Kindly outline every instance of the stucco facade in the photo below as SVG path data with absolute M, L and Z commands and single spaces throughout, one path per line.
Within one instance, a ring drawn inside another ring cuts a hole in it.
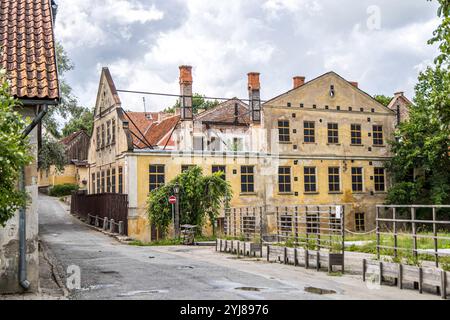
M 259 95 L 259 74 L 251 73 L 249 77 L 250 105 L 242 104 L 245 109 L 248 121 L 242 126 L 231 123 L 205 126 L 199 122 L 201 115 L 183 119 L 183 109 L 178 122 L 168 129 L 164 144 L 146 138 L 151 130 L 158 130 L 158 120 L 142 132 L 136 132 L 138 117 L 123 111 L 110 74 L 103 70 L 99 93 L 104 99 L 97 99 L 97 112 L 93 128 L 100 128 L 98 136 L 94 133 L 89 154 L 90 174 L 90 193 L 102 191 L 102 184 L 108 185 L 106 172 L 115 170 L 115 189 L 110 192 L 118 192 L 118 169 L 122 170 L 122 192 L 128 194 L 129 202 L 128 235 L 143 241 L 151 241 L 155 237 L 146 213 L 147 198 L 151 188 L 150 174 L 152 166 L 160 168 L 160 175 L 165 182 L 172 180 L 188 165 L 199 165 L 205 173 L 211 173 L 214 166 L 225 169 L 226 179 L 231 185 L 233 192 L 232 207 L 263 206 L 280 206 L 304 204 L 344 204 L 346 209 L 346 227 L 351 230 L 371 230 L 374 226 L 375 204 L 383 203 L 389 183 L 389 178 L 383 168 L 390 155 L 388 140 L 392 136 L 395 123 L 395 113 L 379 103 L 352 83 L 332 72 L 323 75 L 309 82 L 294 80 L 295 88 L 263 104 L 260 113 L 250 97 Z M 243 138 L 242 148 L 238 149 L 222 148 L 218 150 L 211 149 L 211 137 L 219 137 L 214 131 L 227 131 L 226 140 Z M 102 138 L 102 125 L 116 119 L 116 144 L 97 148 L 96 136 Z M 251 167 L 251 188 L 242 185 L 247 167 Z M 275 229 L 275 218 L 267 215 L 267 233 Z M 183 68 L 180 80 L 181 87 L 192 84 L 191 76 L 184 80 Z M 193 138 L 202 137 L 202 148 Z M 117 102 L 109 107 L 101 101 Z M 280 179 L 285 179 L 285 184 L 281 186 Z

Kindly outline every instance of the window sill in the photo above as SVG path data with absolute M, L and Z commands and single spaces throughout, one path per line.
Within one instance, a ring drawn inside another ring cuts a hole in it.
M 327 143 L 328 146 L 341 146 L 341 143 Z
M 350 146 L 355 147 L 364 147 L 364 145 L 362 144 L 350 144 Z
M 279 144 L 287 145 L 294 144 L 292 142 L 288 141 L 279 141 Z
M 304 195 L 317 195 L 320 193 L 318 192 L 304 192 Z
M 372 147 L 379 148 L 384 148 L 387 146 L 385 145 L 372 145 Z
M 343 194 L 343 192 L 341 191 L 332 191 L 328 192 L 328 194 L 333 194 L 331 195 L 335 194 L 336 195 Z
M 368 194 L 368 192 L 358 191 L 352 191 L 353 194 L 358 195 L 364 195 Z
M 292 196 L 296 193 L 292 192 L 278 192 L 278 195 L 283 196 Z
M 374 195 L 385 195 L 389 192 L 386 191 L 374 191 Z
M 315 142 L 302 142 L 303 145 L 316 145 L 319 143 Z
M 240 196 L 255 196 L 258 194 L 255 192 L 243 192 L 245 193 L 240 193 Z

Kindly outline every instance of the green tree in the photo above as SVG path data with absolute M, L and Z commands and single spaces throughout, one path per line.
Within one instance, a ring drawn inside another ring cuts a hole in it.
M 208 176 L 203 175 L 201 167 L 195 166 L 177 176 L 175 179 L 155 190 L 150 193 L 147 203 L 147 211 L 150 221 L 166 232 L 172 220 L 171 206 L 168 201 L 169 197 L 174 193 L 172 191 L 175 184 L 180 185 L 180 220 L 181 224 L 190 224 L 199 226 L 203 226 L 209 220 L 213 225 L 219 213 L 219 211 L 222 205 L 228 206 L 229 199 L 231 199 L 232 193 L 231 187 L 229 183 L 223 179 L 223 173 L 218 172 Z M 201 228 L 197 231 L 201 233 Z
M 374 98 L 376 100 L 383 105 L 387 107 L 391 101 L 392 101 L 393 97 L 389 97 L 384 95 L 375 95 Z
M 74 65 L 60 42 L 57 42 L 55 48 L 57 60 L 59 81 L 61 97 L 61 102 L 59 106 L 54 108 L 49 108 L 49 110 L 43 121 L 44 125 L 49 132 L 57 138 L 61 137 L 59 126 L 58 117 L 65 119 L 75 118 L 80 112 L 77 99 L 72 92 L 72 88 L 68 83 L 65 77 L 66 73 L 74 69 Z
M 198 114 L 200 109 L 207 110 L 215 107 L 220 103 L 216 100 L 207 100 L 204 95 L 201 95 L 197 93 L 196 92 L 193 96 L 192 102 L 193 110 L 193 114 Z M 173 113 L 174 113 L 176 109 L 180 107 L 180 102 L 178 99 L 175 104 L 171 107 L 165 109 L 164 112 Z
M 429 43 L 438 43 L 441 53 L 435 61 L 435 66 L 428 68 L 419 75 L 418 83 L 415 88 L 414 106 L 410 107 L 410 120 L 400 125 L 396 133 L 396 140 L 391 142 L 394 158 L 386 165 L 393 178 L 393 185 L 388 194 L 388 203 L 409 204 L 417 203 L 432 204 L 450 204 L 450 159 L 449 155 L 450 137 L 450 37 L 449 0 L 439 0 L 440 6 L 438 16 L 442 18 L 442 23 L 434 33 Z
M 42 140 L 42 144 L 39 153 L 39 168 L 45 170 L 49 170 L 52 165 L 54 165 L 57 171 L 62 172 L 64 169 L 64 167 L 67 162 L 64 145 L 58 141 L 52 139 L 45 135 Z
M 0 174 L 0 226 L 5 226 L 6 222 L 13 216 L 17 209 L 25 205 L 27 200 L 26 194 L 17 189 L 17 184 L 20 174 L 21 168 L 31 163 L 32 158 L 29 152 L 30 148 L 27 140 L 22 134 L 27 124 L 21 115 L 16 110 L 21 107 L 19 102 L 10 95 L 8 83 L 5 79 L 5 72 L 1 70 L 0 79 Z
M 71 120 L 63 126 L 62 133 L 64 137 L 66 137 L 75 132 L 82 130 L 86 131 L 90 135 L 92 135 L 93 128 L 94 116 L 93 111 L 87 108 L 79 107 L 76 111 Z

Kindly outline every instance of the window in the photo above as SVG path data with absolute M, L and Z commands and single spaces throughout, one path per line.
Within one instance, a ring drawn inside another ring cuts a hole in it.
M 221 172 L 222 172 L 222 176 L 221 176 L 223 180 L 226 180 L 226 166 L 218 165 L 213 165 L 212 168 L 212 173 Z
M 114 168 L 112 169 L 111 180 L 111 191 L 112 193 L 116 193 L 116 169 Z
M 116 121 L 114 118 L 112 121 L 112 144 L 115 144 L 116 136 Z
M 101 185 L 100 172 L 97 172 L 97 180 L 96 178 L 97 186 L 97 192 L 95 193 L 100 194 L 101 192 Z
M 211 137 L 210 144 L 209 142 L 209 147 L 210 151 L 220 151 L 221 149 L 221 142 L 220 138 L 215 137 Z
M 102 171 L 101 176 L 101 192 L 104 193 L 105 193 L 105 171 Z
M 306 193 L 317 192 L 316 173 L 316 168 L 314 167 L 305 167 L 304 170 L 304 181 L 305 191 Z
M 307 143 L 314 143 L 315 141 L 315 123 L 311 121 L 305 121 L 304 124 L 304 142 Z
M 278 180 L 279 192 L 282 193 L 289 193 L 292 191 L 291 184 L 291 168 L 289 167 L 279 167 L 278 174 Z
M 363 213 L 356 213 L 355 216 L 355 231 L 358 232 L 364 232 L 365 230 L 365 214 Z
M 319 225 L 318 220 L 319 222 L 318 214 L 308 214 L 306 215 L 307 229 L 307 233 L 310 234 L 315 234 L 319 233 Z
M 354 145 L 360 145 L 362 144 L 361 133 L 361 125 L 359 124 L 351 124 L 351 144 Z
M 193 149 L 197 151 L 202 151 L 204 149 L 203 142 L 203 137 L 199 136 L 201 137 L 194 137 L 193 140 Z
M 196 166 L 194 165 L 182 165 L 181 167 L 181 171 L 182 173 L 187 171 L 193 168 L 194 167 Z
M 107 121 L 107 145 L 108 147 L 111 143 L 111 121 Z
M 233 142 L 231 147 L 231 151 L 242 151 L 243 149 L 243 139 L 241 138 L 233 138 Z
M 254 191 L 254 167 L 252 166 L 241 166 L 241 192 L 244 193 L 253 193 Z
M 101 147 L 103 148 L 105 145 L 105 126 L 103 123 L 101 126 Z
M 374 177 L 375 187 L 375 191 L 382 192 L 386 191 L 385 190 L 385 172 L 384 168 L 374 168 Z
M 96 182 L 95 177 L 96 177 L 95 173 L 92 173 L 91 177 L 92 181 L 91 180 L 92 185 L 91 190 L 91 194 L 94 194 L 96 191 Z
M 109 168 L 107 171 L 107 193 L 111 193 L 111 172 Z
M 279 228 L 280 234 L 287 237 L 291 237 L 293 232 L 293 216 L 291 215 L 281 215 L 280 217 L 279 224 Z
M 336 123 L 329 123 L 328 126 L 328 143 L 331 144 L 337 144 L 339 143 L 338 124 Z
M 355 192 L 362 192 L 363 190 L 363 176 L 362 172 L 363 172 L 361 167 L 352 167 L 351 171 L 352 173 L 352 191 Z
M 123 193 L 123 168 L 121 167 L 119 167 L 118 172 L 118 193 L 121 194 Z
M 340 171 L 339 167 L 329 167 L 328 170 L 329 190 L 331 192 L 339 192 L 340 190 Z
M 165 183 L 165 166 L 163 165 L 150 165 L 149 170 L 149 190 L 152 191 L 156 189 Z
M 383 127 L 380 125 L 373 125 L 373 144 L 376 145 L 383 145 Z
M 285 120 L 279 120 L 278 122 L 279 138 L 279 142 L 289 142 L 290 140 L 290 136 L 289 121 Z
M 100 149 L 101 145 L 100 131 L 100 127 L 97 127 L 96 130 L 96 142 L 97 150 Z

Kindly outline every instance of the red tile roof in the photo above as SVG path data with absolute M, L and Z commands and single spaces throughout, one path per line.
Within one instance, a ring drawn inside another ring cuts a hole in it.
M 226 124 L 233 125 L 235 121 L 239 124 L 244 125 L 250 124 L 250 116 L 249 109 L 248 105 L 243 102 L 237 98 L 233 98 L 224 102 L 213 108 L 199 114 L 195 117 L 195 121 L 201 121 L 207 123 L 211 123 Z M 238 107 L 237 112 L 238 116 L 236 120 L 235 111 L 235 107 L 236 103 Z
M 50 0 L 1 0 L 0 5 L 0 67 L 6 69 L 7 75 L 10 80 L 12 94 L 18 98 L 25 99 L 47 99 L 52 100 L 59 99 L 59 88 L 55 50 L 55 43 L 53 31 L 53 24 Z

